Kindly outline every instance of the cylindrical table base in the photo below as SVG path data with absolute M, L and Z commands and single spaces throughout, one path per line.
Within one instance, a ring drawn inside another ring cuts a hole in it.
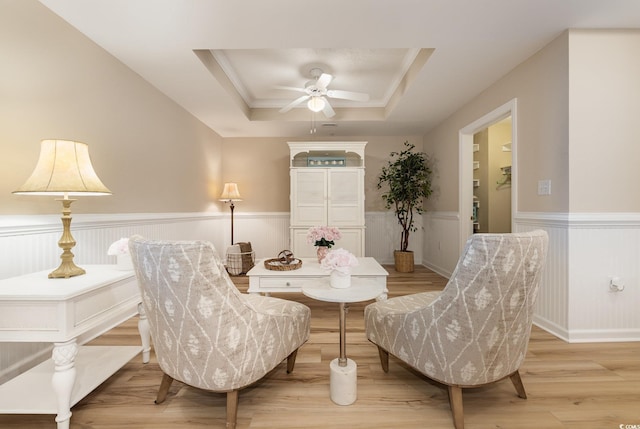
M 339 366 L 339 359 L 337 358 L 330 362 L 330 397 L 333 402 L 339 405 L 351 405 L 356 401 L 357 395 L 357 365 L 353 360 L 347 359 L 347 366 Z

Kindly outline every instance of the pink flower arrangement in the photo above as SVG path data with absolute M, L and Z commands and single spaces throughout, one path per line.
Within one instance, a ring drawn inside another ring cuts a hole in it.
M 346 274 L 350 274 L 351 268 L 358 265 L 358 260 L 354 255 L 345 249 L 340 248 L 329 251 L 320 264 L 323 269 L 330 270 L 336 270 Z
M 310 227 L 307 234 L 307 241 L 310 245 L 312 243 L 316 246 L 325 246 L 331 248 L 335 244 L 335 240 L 338 240 L 342 238 L 342 235 L 338 228 L 335 227 L 323 226 Z

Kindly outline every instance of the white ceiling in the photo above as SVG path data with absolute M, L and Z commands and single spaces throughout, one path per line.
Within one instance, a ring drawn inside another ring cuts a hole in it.
M 555 38 L 568 28 L 640 28 L 640 0 L 326 0 L 319 2 L 303 0 L 40 0 L 46 6 L 224 137 L 293 137 L 309 135 L 312 113 L 302 106 L 283 114 L 278 110 L 302 94 L 275 88 L 279 86 L 303 87 L 310 78 L 309 69 L 318 66 L 335 77 L 328 88 L 369 93 L 371 100 L 366 103 L 330 99 L 337 115 L 326 121 L 320 113 L 315 115 L 318 135 L 422 135 Z M 337 126 L 321 127 L 325 121 Z

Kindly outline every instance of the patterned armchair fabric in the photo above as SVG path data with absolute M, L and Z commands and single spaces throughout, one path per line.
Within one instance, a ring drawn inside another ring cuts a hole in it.
M 529 233 L 505 234 L 476 234 L 470 237 L 450 279 L 443 292 L 428 292 L 394 298 L 371 304 L 365 308 L 365 326 L 367 338 L 379 347 L 383 366 L 388 365 L 384 360 L 390 353 L 430 378 L 449 386 L 472 387 L 496 381 L 511 375 L 514 383 L 521 384 L 517 371 L 524 359 L 530 335 L 533 313 L 542 269 L 546 255 L 548 236 L 543 230 Z M 460 395 L 460 415 L 456 425 L 458 429 L 462 427 L 462 404 Z M 525 397 L 524 388 L 516 385 L 519 394 Z
M 241 294 L 230 279 L 214 247 L 209 242 L 197 241 L 174 242 L 146 240 L 140 237 L 133 237 L 128 241 L 137 279 L 141 290 L 143 306 L 148 319 L 155 351 L 160 366 L 166 377 L 178 380 L 188 385 L 216 392 L 236 391 L 260 379 L 290 355 L 295 359 L 295 352 L 308 339 L 310 330 L 310 309 L 306 306 L 295 302 L 255 295 Z M 163 401 L 167 391 L 158 394 L 159 402 Z M 288 372 L 293 369 L 293 361 L 289 362 Z M 229 421 L 229 403 L 227 412 Z

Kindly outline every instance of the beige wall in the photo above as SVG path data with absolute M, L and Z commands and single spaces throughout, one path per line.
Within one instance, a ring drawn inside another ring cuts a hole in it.
M 636 124 L 640 114 L 640 55 L 640 31 L 569 30 L 521 64 L 424 137 L 425 151 L 434 155 L 440 167 L 436 185 L 438 192 L 432 200 L 432 208 L 442 211 L 458 210 L 458 130 L 513 98 L 517 99 L 518 202 L 517 209 L 524 212 L 640 212 L 640 192 L 628 192 L 628 185 L 640 183 L 640 144 Z M 553 193 L 549 196 L 537 196 L 538 180 L 551 180 Z
M 95 170 L 114 196 L 82 198 L 72 206 L 74 213 L 167 212 L 193 212 L 219 209 L 219 204 L 209 205 L 212 198 L 221 191 L 221 138 L 141 78 L 36 1 L 19 1 L 0 2 L 0 159 L 4 160 L 0 175 L 0 214 L 56 214 L 62 209 L 48 197 L 17 196 L 10 193 L 25 181 L 35 166 L 39 153 L 40 141 L 47 138 L 72 139 L 88 143 Z
M 640 181 L 640 139 L 638 129 L 640 117 L 640 31 L 584 31 L 572 30 L 569 37 L 570 79 L 570 165 L 570 211 L 585 212 L 640 212 L 640 193 L 636 189 Z
M 244 202 L 237 204 L 238 210 L 249 212 L 289 212 L 289 150 L 287 141 L 307 141 L 304 137 L 291 137 L 289 138 L 235 138 L 223 139 L 223 155 L 224 159 L 222 176 L 224 181 L 234 181 L 238 183 Z M 404 141 L 408 141 L 421 148 L 421 136 L 382 137 L 362 136 L 334 137 L 322 141 L 364 141 L 368 142 L 365 148 L 365 211 L 386 211 L 381 197 L 382 191 L 377 189 L 377 177 L 389 158 L 390 152 L 402 150 Z
M 518 207 L 519 211 L 542 212 L 567 212 L 568 206 L 568 34 L 564 33 L 551 43 L 521 64 L 425 136 L 424 143 L 425 151 L 435 157 L 436 163 L 435 185 L 436 191 L 430 205 L 431 209 L 439 211 L 458 211 L 459 130 L 513 99 L 517 99 L 518 158 L 527 161 L 518 163 Z M 543 179 L 552 179 L 554 193 L 550 196 L 537 196 L 537 181 Z

